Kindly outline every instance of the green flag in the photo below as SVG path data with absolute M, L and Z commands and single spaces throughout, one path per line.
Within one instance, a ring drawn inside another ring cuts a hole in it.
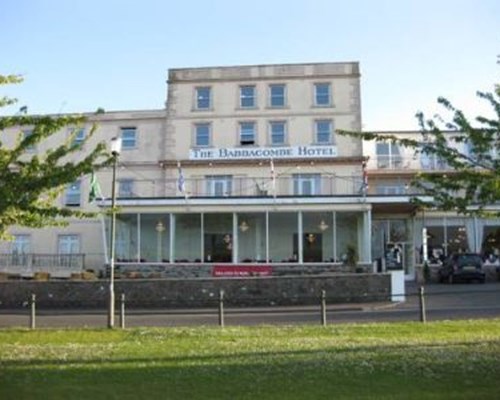
M 98 198 L 102 198 L 102 194 L 99 183 L 98 182 L 95 173 L 92 173 L 90 182 L 89 197 L 89 203 L 91 203 Z

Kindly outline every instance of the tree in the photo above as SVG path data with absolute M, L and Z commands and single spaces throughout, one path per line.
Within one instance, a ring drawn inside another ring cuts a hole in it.
M 111 159 L 102 142 L 86 154 L 82 153 L 83 145 L 88 142 L 95 130 L 95 125 L 83 142 L 75 142 L 74 138 L 78 129 L 87 119 L 82 115 L 59 116 L 32 116 L 20 112 L 15 115 L 0 117 L 0 239 L 9 238 L 8 231 L 9 227 L 16 225 L 31 227 L 66 224 L 66 217 L 90 217 L 91 213 L 58 206 L 55 201 L 67 185 L 109 163 Z M 72 128 L 72 134 L 61 144 L 48 150 L 44 153 L 34 153 L 29 150 L 59 132 L 64 128 Z M 0 75 L 0 85 L 21 83 L 22 78 L 14 75 L 4 76 Z M 17 141 L 12 145 L 4 145 L 4 139 L 14 130 Z M 0 107 L 16 104 L 16 100 L 3 96 L 0 100 Z M 30 135 L 25 135 L 23 131 L 29 128 Z
M 366 132 L 339 131 L 340 134 L 381 142 L 387 142 L 413 149 L 415 153 L 434 157 L 446 166 L 445 171 L 419 172 L 410 183 L 420 193 L 433 199 L 429 202 L 422 201 L 422 196 L 416 197 L 412 201 L 426 207 L 431 207 L 468 215 L 491 215 L 500 216 L 500 211 L 492 211 L 491 206 L 500 202 L 500 86 L 496 86 L 495 92 L 477 92 L 477 96 L 491 106 L 493 112 L 492 117 L 477 116 L 473 124 L 462 111 L 454 107 L 451 102 L 441 96 L 437 101 L 449 115 L 448 122 L 439 115 L 427 120 L 422 112 L 416 113 L 420 129 L 420 137 L 416 139 L 400 137 L 395 135 Z

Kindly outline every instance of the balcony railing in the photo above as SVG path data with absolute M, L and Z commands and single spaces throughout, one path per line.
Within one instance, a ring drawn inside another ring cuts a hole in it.
M 412 156 L 391 155 L 389 156 L 375 156 L 369 158 L 367 165 L 368 170 L 399 170 L 418 171 L 416 170 L 425 171 L 441 171 L 450 169 L 446 162 L 435 157 L 422 155 L 416 157 Z
M 332 175 L 323 177 L 319 174 L 303 174 L 298 178 L 290 176 L 277 177 L 274 181 L 270 178 L 258 177 L 229 177 L 218 179 L 208 178 L 185 179 L 184 184 L 185 192 L 179 191 L 179 183 L 177 179 L 155 180 L 134 180 L 132 190 L 128 192 L 118 192 L 118 198 L 182 197 L 186 195 L 190 197 L 262 197 L 285 196 L 352 196 L 361 194 L 362 184 L 362 177 Z
M 47 254 L 25 253 L 12 253 L 10 254 L 0 254 L 0 272 L 27 277 L 32 277 L 37 273 L 48 273 L 53 277 L 70 277 L 72 273 L 79 273 L 83 271 L 85 267 L 85 254 Z

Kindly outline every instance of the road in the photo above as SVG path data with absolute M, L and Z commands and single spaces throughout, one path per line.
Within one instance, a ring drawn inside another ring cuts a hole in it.
M 425 286 L 425 299 L 426 317 L 428 321 L 453 319 L 500 318 L 500 283 L 482 284 L 431 285 Z M 418 287 L 410 282 L 406 289 L 406 301 L 399 303 L 376 303 L 328 305 L 326 315 L 328 324 L 345 323 L 416 321 L 420 320 L 420 298 L 418 294 Z M 320 324 L 321 312 L 319 306 L 289 307 L 229 308 L 224 311 L 225 326 L 268 324 L 277 325 Z M 153 326 L 185 326 L 218 325 L 219 321 L 218 309 L 161 310 L 126 310 L 126 327 Z M 106 327 L 107 318 L 104 310 L 39 310 L 36 319 L 37 328 L 74 327 Z M 3 310 L 0 314 L 0 328 L 11 327 L 28 327 L 30 322 L 28 309 L 20 310 Z M 115 324 L 120 325 L 118 315 Z

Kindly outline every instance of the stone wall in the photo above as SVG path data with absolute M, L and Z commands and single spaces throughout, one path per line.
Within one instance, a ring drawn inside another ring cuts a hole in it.
M 225 305 L 231 306 L 297 305 L 318 304 L 322 289 L 326 291 L 328 303 L 340 303 L 382 301 L 389 301 L 391 297 L 391 279 L 389 274 L 372 274 L 357 273 L 347 274 L 308 276 L 276 277 L 171 279 L 150 279 L 116 280 L 115 289 L 117 301 L 124 292 L 126 296 L 127 307 L 134 308 L 153 307 L 175 308 L 188 307 L 215 307 L 218 303 L 219 290 L 225 290 Z M 16 309 L 27 305 L 32 293 L 36 295 L 38 308 L 105 308 L 108 297 L 109 282 L 104 280 L 90 281 L 11 281 L 0 282 L 0 309 Z

